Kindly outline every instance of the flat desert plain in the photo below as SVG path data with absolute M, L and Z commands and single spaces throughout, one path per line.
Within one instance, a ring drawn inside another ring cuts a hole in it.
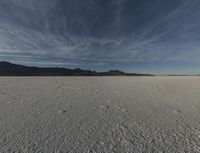
M 0 152 L 5 153 L 96 153 L 158 153 L 196 153 L 200 152 L 200 77 L 0 77 Z

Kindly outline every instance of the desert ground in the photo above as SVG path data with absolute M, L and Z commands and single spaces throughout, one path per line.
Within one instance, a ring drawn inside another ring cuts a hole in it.
M 0 153 L 96 153 L 158 153 L 200 153 L 200 77 L 160 77 L 155 77 L 0 77 Z

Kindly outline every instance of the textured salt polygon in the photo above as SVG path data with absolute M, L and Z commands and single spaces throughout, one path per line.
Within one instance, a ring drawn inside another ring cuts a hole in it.
M 167 152 L 171 153 L 192 152 L 200 152 L 200 77 L 34 77 L 5 77 L 0 79 L 0 152 L 4 153 L 17 152 L 40 153 L 61 152 L 105 152 L 107 153 L 118 152 L 128 153 L 133 152 Z

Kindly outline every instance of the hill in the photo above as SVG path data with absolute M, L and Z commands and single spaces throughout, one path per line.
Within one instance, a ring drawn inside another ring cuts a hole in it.
M 55 67 L 57 68 L 49 68 L 35 67 L 31 67 L 20 65 L 15 64 L 4 61 L 0 62 L 0 76 L 153 76 L 149 74 L 148 74 L 126 73 L 118 70 L 111 70 L 107 72 L 99 72 L 88 70 L 83 70 L 78 68 L 74 69 L 62 68 Z

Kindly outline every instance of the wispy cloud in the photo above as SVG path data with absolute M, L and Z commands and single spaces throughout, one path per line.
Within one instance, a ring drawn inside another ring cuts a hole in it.
M 161 62 L 183 61 L 193 63 L 199 63 L 200 56 L 199 52 L 200 26 L 200 2 L 196 0 L 186 1 L 188 0 L 172 0 L 168 1 L 162 0 L 158 1 L 154 0 L 150 1 L 112 0 L 86 1 L 76 0 L 73 2 L 69 0 L 64 1 L 56 0 L 49 1 L 45 0 L 39 3 L 38 0 L 2 0 L 0 3 L 0 60 L 7 59 L 18 62 L 42 65 L 64 65 L 85 66 L 93 64 L 94 68 L 98 65 L 108 66 L 114 63 L 130 63 L 139 62 L 144 63 Z

